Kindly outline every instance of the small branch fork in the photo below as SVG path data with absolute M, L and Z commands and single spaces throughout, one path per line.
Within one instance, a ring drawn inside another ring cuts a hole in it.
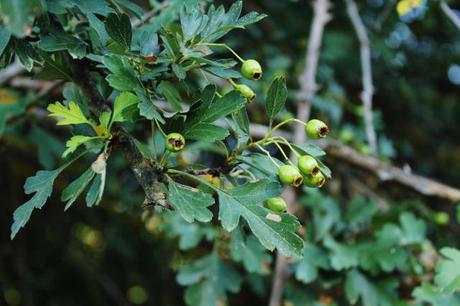
M 365 129 L 367 141 L 369 145 L 372 154 L 377 155 L 377 139 L 375 129 L 373 123 L 372 100 L 374 89 L 372 78 L 371 54 L 369 40 L 365 27 L 360 16 L 356 2 L 353 0 L 345 0 L 348 14 L 360 43 L 360 50 L 362 74 L 362 78 L 363 90 L 361 94 L 361 99 L 363 103 Z

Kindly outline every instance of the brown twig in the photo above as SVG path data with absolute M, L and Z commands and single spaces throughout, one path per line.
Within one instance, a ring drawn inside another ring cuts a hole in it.
M 330 0 L 316 0 L 313 4 L 314 15 L 310 31 L 308 49 L 307 48 L 305 68 L 299 78 L 300 89 L 299 94 L 299 101 L 297 109 L 297 118 L 306 121 L 309 116 L 313 98 L 318 88 L 316 81 L 316 74 L 318 63 L 324 27 L 332 19 L 329 9 L 331 6 Z M 296 143 L 302 143 L 306 140 L 303 127 L 297 126 L 295 130 L 295 139 Z
M 364 117 L 364 121 L 367 141 L 369 145 L 372 154 L 377 155 L 377 138 L 373 122 L 372 101 L 372 97 L 374 92 L 374 88 L 372 78 L 371 54 L 368 36 L 365 27 L 359 14 L 358 8 L 354 0 L 345 0 L 348 14 L 360 43 L 360 51 L 362 74 L 362 80 L 363 90 L 361 94 L 361 98 L 363 103 Z
M 299 78 L 300 88 L 300 93 L 297 111 L 297 118 L 305 122 L 308 118 L 310 113 L 313 98 L 318 88 L 316 81 L 316 74 L 321 46 L 324 27 L 330 21 L 332 17 L 329 11 L 331 4 L 329 0 L 317 0 L 313 2 L 313 19 L 309 37 L 309 42 L 307 50 L 305 68 Z M 276 256 L 275 270 L 270 298 L 269 302 L 269 306 L 281 306 L 285 279 L 287 274 L 288 263 L 288 259 L 279 253 Z M 295 205 L 296 197 L 293 189 L 288 188 L 282 193 L 288 205 L 288 211 L 292 213 L 295 209 Z M 304 143 L 306 140 L 306 136 L 302 125 L 296 125 L 294 133 L 294 143 Z
M 131 22 L 133 28 L 141 27 L 143 25 L 149 22 L 149 20 L 155 16 L 160 12 L 166 9 L 170 6 L 170 3 L 168 2 L 164 2 L 157 7 L 149 11 L 145 12 L 141 19 L 138 19 Z
M 1 71 L 0 78 L 0 86 L 7 82 L 11 79 L 20 74 L 26 71 L 25 69 L 17 59 L 16 61 Z
M 460 31 L 460 18 L 448 5 L 445 1 L 440 1 L 440 7 L 441 9 L 444 13 L 456 26 Z
M 347 164 L 366 171 L 377 177 L 382 182 L 394 182 L 402 186 L 415 191 L 420 194 L 426 196 L 432 196 L 453 202 L 460 201 L 460 189 L 455 188 L 426 177 L 414 174 L 402 168 L 395 166 L 388 162 L 383 161 L 373 156 L 363 154 L 351 147 L 338 141 L 332 140 L 322 140 L 315 143 L 327 152 L 328 156 Z M 264 136 L 268 130 L 268 127 L 260 124 L 250 124 L 251 137 L 260 138 Z M 278 130 L 273 134 L 276 136 L 282 136 L 288 140 L 292 140 L 291 133 Z
M 335 158 L 341 161 L 368 171 L 369 172 L 378 177 L 381 182 L 392 181 L 409 188 L 425 196 L 434 196 L 454 202 L 460 201 L 460 190 L 428 178 L 419 175 L 413 174 L 400 168 L 396 167 L 377 158 L 372 156 L 362 154 L 352 148 L 337 141 L 328 140 L 322 143 L 321 145 L 327 152 L 330 157 Z

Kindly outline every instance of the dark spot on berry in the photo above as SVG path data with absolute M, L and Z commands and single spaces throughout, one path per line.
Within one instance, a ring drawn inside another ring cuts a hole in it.
M 256 73 L 253 74 L 253 78 L 256 80 L 257 80 L 261 77 L 261 73 L 256 72 Z
M 168 140 L 169 143 L 173 145 L 173 146 L 177 148 L 181 148 L 183 146 L 183 142 L 179 139 L 176 139 L 172 138 Z
M 323 186 L 325 182 L 325 178 L 323 176 L 323 179 L 322 177 L 318 183 L 318 187 L 322 187 Z
M 320 135 L 321 137 L 325 137 L 329 132 L 329 131 L 328 127 L 322 127 L 320 130 Z
M 314 167 L 311 172 L 312 175 L 314 176 L 318 174 L 319 172 L 319 168 L 318 167 Z
M 300 186 L 303 182 L 303 178 L 301 177 L 299 177 L 295 179 L 293 186 L 296 187 Z

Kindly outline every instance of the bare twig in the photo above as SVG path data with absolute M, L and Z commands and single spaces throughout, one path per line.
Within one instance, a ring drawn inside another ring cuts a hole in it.
M 7 82 L 12 78 L 26 71 L 25 69 L 17 59 L 16 61 L 8 66 L 3 70 L 1 71 L 0 76 L 0 86 Z
M 457 27 L 460 31 L 460 18 L 448 5 L 448 4 L 443 1 L 440 1 L 440 7 L 441 9 L 444 13 Z
M 157 7 L 149 11 L 145 12 L 141 19 L 138 19 L 131 22 L 133 28 L 136 28 L 141 26 L 149 22 L 149 20 L 155 16 L 160 12 L 166 9 L 170 6 L 170 3 L 166 1 L 167 2 L 165 2 L 161 4 Z
M 37 98 L 38 99 L 42 98 L 55 89 L 64 83 L 64 81 L 60 80 L 49 81 L 43 80 L 35 80 L 29 77 L 14 77 L 10 82 L 10 87 L 23 88 L 38 91 Z
M 318 88 L 316 81 L 316 74 L 324 27 L 330 21 L 332 17 L 329 11 L 331 4 L 329 0 L 317 0 L 313 2 L 313 19 L 309 37 L 309 42 L 306 55 L 306 61 L 304 70 L 299 78 L 300 88 L 300 99 L 297 109 L 297 117 L 301 120 L 307 120 L 309 116 L 313 98 Z M 269 306 L 281 306 L 282 300 L 284 283 L 287 273 L 288 263 L 288 259 L 283 256 L 278 252 L 276 256 L 275 272 L 273 278 L 273 282 Z M 282 193 L 288 205 L 288 211 L 293 212 L 296 208 L 296 198 L 295 191 L 291 188 L 288 188 Z M 305 143 L 306 137 L 303 126 L 296 125 L 294 133 L 294 143 Z
M 331 4 L 329 0 L 316 0 L 313 4 L 314 15 L 310 31 L 308 49 L 307 48 L 305 68 L 299 78 L 300 89 L 299 96 L 300 100 L 298 104 L 297 113 L 297 117 L 301 120 L 307 120 L 309 116 L 313 98 L 318 88 L 316 81 L 316 74 L 318 63 L 323 33 L 323 30 L 327 22 L 332 18 L 329 11 Z M 301 126 L 297 126 L 295 130 L 295 141 L 298 143 L 303 143 L 306 139 L 304 131 Z
M 347 8 L 347 12 L 352 23 L 360 43 L 361 66 L 362 70 L 362 80 L 363 90 L 361 94 L 361 98 L 363 103 L 364 117 L 366 136 L 372 155 L 377 155 L 377 141 L 376 134 L 373 123 L 372 102 L 372 98 L 374 90 L 372 79 L 372 74 L 371 55 L 368 36 L 364 25 L 359 14 L 358 8 L 354 0 L 345 0 Z
M 329 156 L 352 165 L 368 171 L 378 177 L 382 182 L 387 181 L 392 181 L 409 188 L 425 196 L 436 196 L 453 202 L 460 201 L 460 190 L 419 175 L 413 174 L 402 169 L 380 160 L 376 157 L 363 155 L 354 149 L 339 142 L 328 140 L 322 144 L 322 147 L 326 149 Z
M 378 177 L 381 182 L 393 182 L 405 187 L 413 190 L 424 196 L 433 196 L 442 199 L 454 202 L 460 201 L 460 189 L 455 188 L 426 177 L 411 173 L 402 168 L 394 166 L 390 163 L 381 160 L 373 156 L 362 154 L 353 148 L 338 141 L 332 140 L 322 140 L 315 143 L 327 152 L 328 156 L 366 171 Z M 251 137 L 260 138 L 265 136 L 268 130 L 267 126 L 256 124 L 250 124 Z M 281 136 L 292 141 L 291 133 L 278 130 L 273 134 Z

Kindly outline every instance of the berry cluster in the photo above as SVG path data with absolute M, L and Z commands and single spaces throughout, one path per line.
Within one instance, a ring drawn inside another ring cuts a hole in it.
M 261 79 L 263 73 L 262 68 L 259 62 L 253 59 L 245 60 L 238 56 L 235 52 L 225 45 L 222 45 L 231 50 L 238 58 L 242 62 L 241 71 L 241 75 L 247 79 L 256 81 Z M 166 135 L 165 146 L 166 150 L 172 152 L 178 152 L 182 150 L 185 146 L 185 139 L 182 134 L 176 133 L 171 133 Z M 232 79 L 228 79 L 228 80 L 235 90 L 239 91 L 247 100 L 248 102 L 252 102 L 256 97 L 256 95 L 252 89 L 248 86 L 244 84 L 239 84 L 235 83 Z M 221 44 L 210 44 L 215 45 L 221 46 Z
M 291 147 L 287 141 L 283 139 L 282 141 L 290 147 L 297 156 L 297 167 L 288 159 L 280 146 L 278 147 L 282 152 L 288 162 L 288 164 L 280 166 L 272 159 L 272 160 L 278 167 L 278 176 L 280 181 L 285 184 L 295 187 L 299 187 L 303 184 L 308 187 L 315 188 L 321 188 L 327 180 L 321 171 L 317 161 L 315 158 L 309 155 L 300 155 Z M 317 119 L 312 119 L 305 124 L 305 132 L 310 139 L 318 139 L 326 137 L 329 132 L 328 126 L 323 122 Z M 286 211 L 287 206 L 283 198 L 279 197 L 275 197 L 266 201 L 265 206 L 270 209 L 277 212 Z M 299 123 L 303 123 L 296 119 L 290 119 L 285 122 L 294 121 Z M 283 122 L 275 128 L 276 128 L 285 123 Z
M 299 188 L 302 184 L 308 187 L 319 188 L 324 185 L 326 178 L 320 169 L 318 162 L 313 156 L 307 155 L 300 155 L 290 142 L 280 136 L 272 136 L 273 132 L 282 126 L 288 123 L 293 122 L 304 124 L 305 132 L 309 139 L 318 139 L 326 137 L 329 132 L 328 126 L 320 120 L 316 119 L 310 120 L 306 123 L 299 120 L 291 118 L 280 123 L 270 130 L 263 139 L 248 144 L 246 149 L 257 148 L 262 151 L 268 156 L 272 163 L 278 167 L 278 176 L 280 181 L 284 184 Z M 230 51 L 239 59 L 242 64 L 241 69 L 241 74 L 245 79 L 257 81 L 262 78 L 262 68 L 258 61 L 253 59 L 243 60 L 238 54 L 225 44 L 209 43 L 208 46 L 225 47 Z M 180 133 L 171 133 L 166 136 L 165 149 L 171 152 L 180 152 L 185 146 L 185 139 Z M 237 84 L 231 79 L 227 79 L 230 84 L 246 98 L 248 102 L 252 102 L 257 96 L 250 87 L 244 84 Z M 281 212 L 286 211 L 287 205 L 283 198 L 279 197 L 275 197 L 266 201 L 265 206 L 270 209 L 276 212 Z M 272 144 L 276 145 L 286 160 L 287 164 L 279 165 L 263 147 L 263 146 Z M 284 151 L 282 146 L 288 146 L 297 158 L 297 165 L 293 164 Z

